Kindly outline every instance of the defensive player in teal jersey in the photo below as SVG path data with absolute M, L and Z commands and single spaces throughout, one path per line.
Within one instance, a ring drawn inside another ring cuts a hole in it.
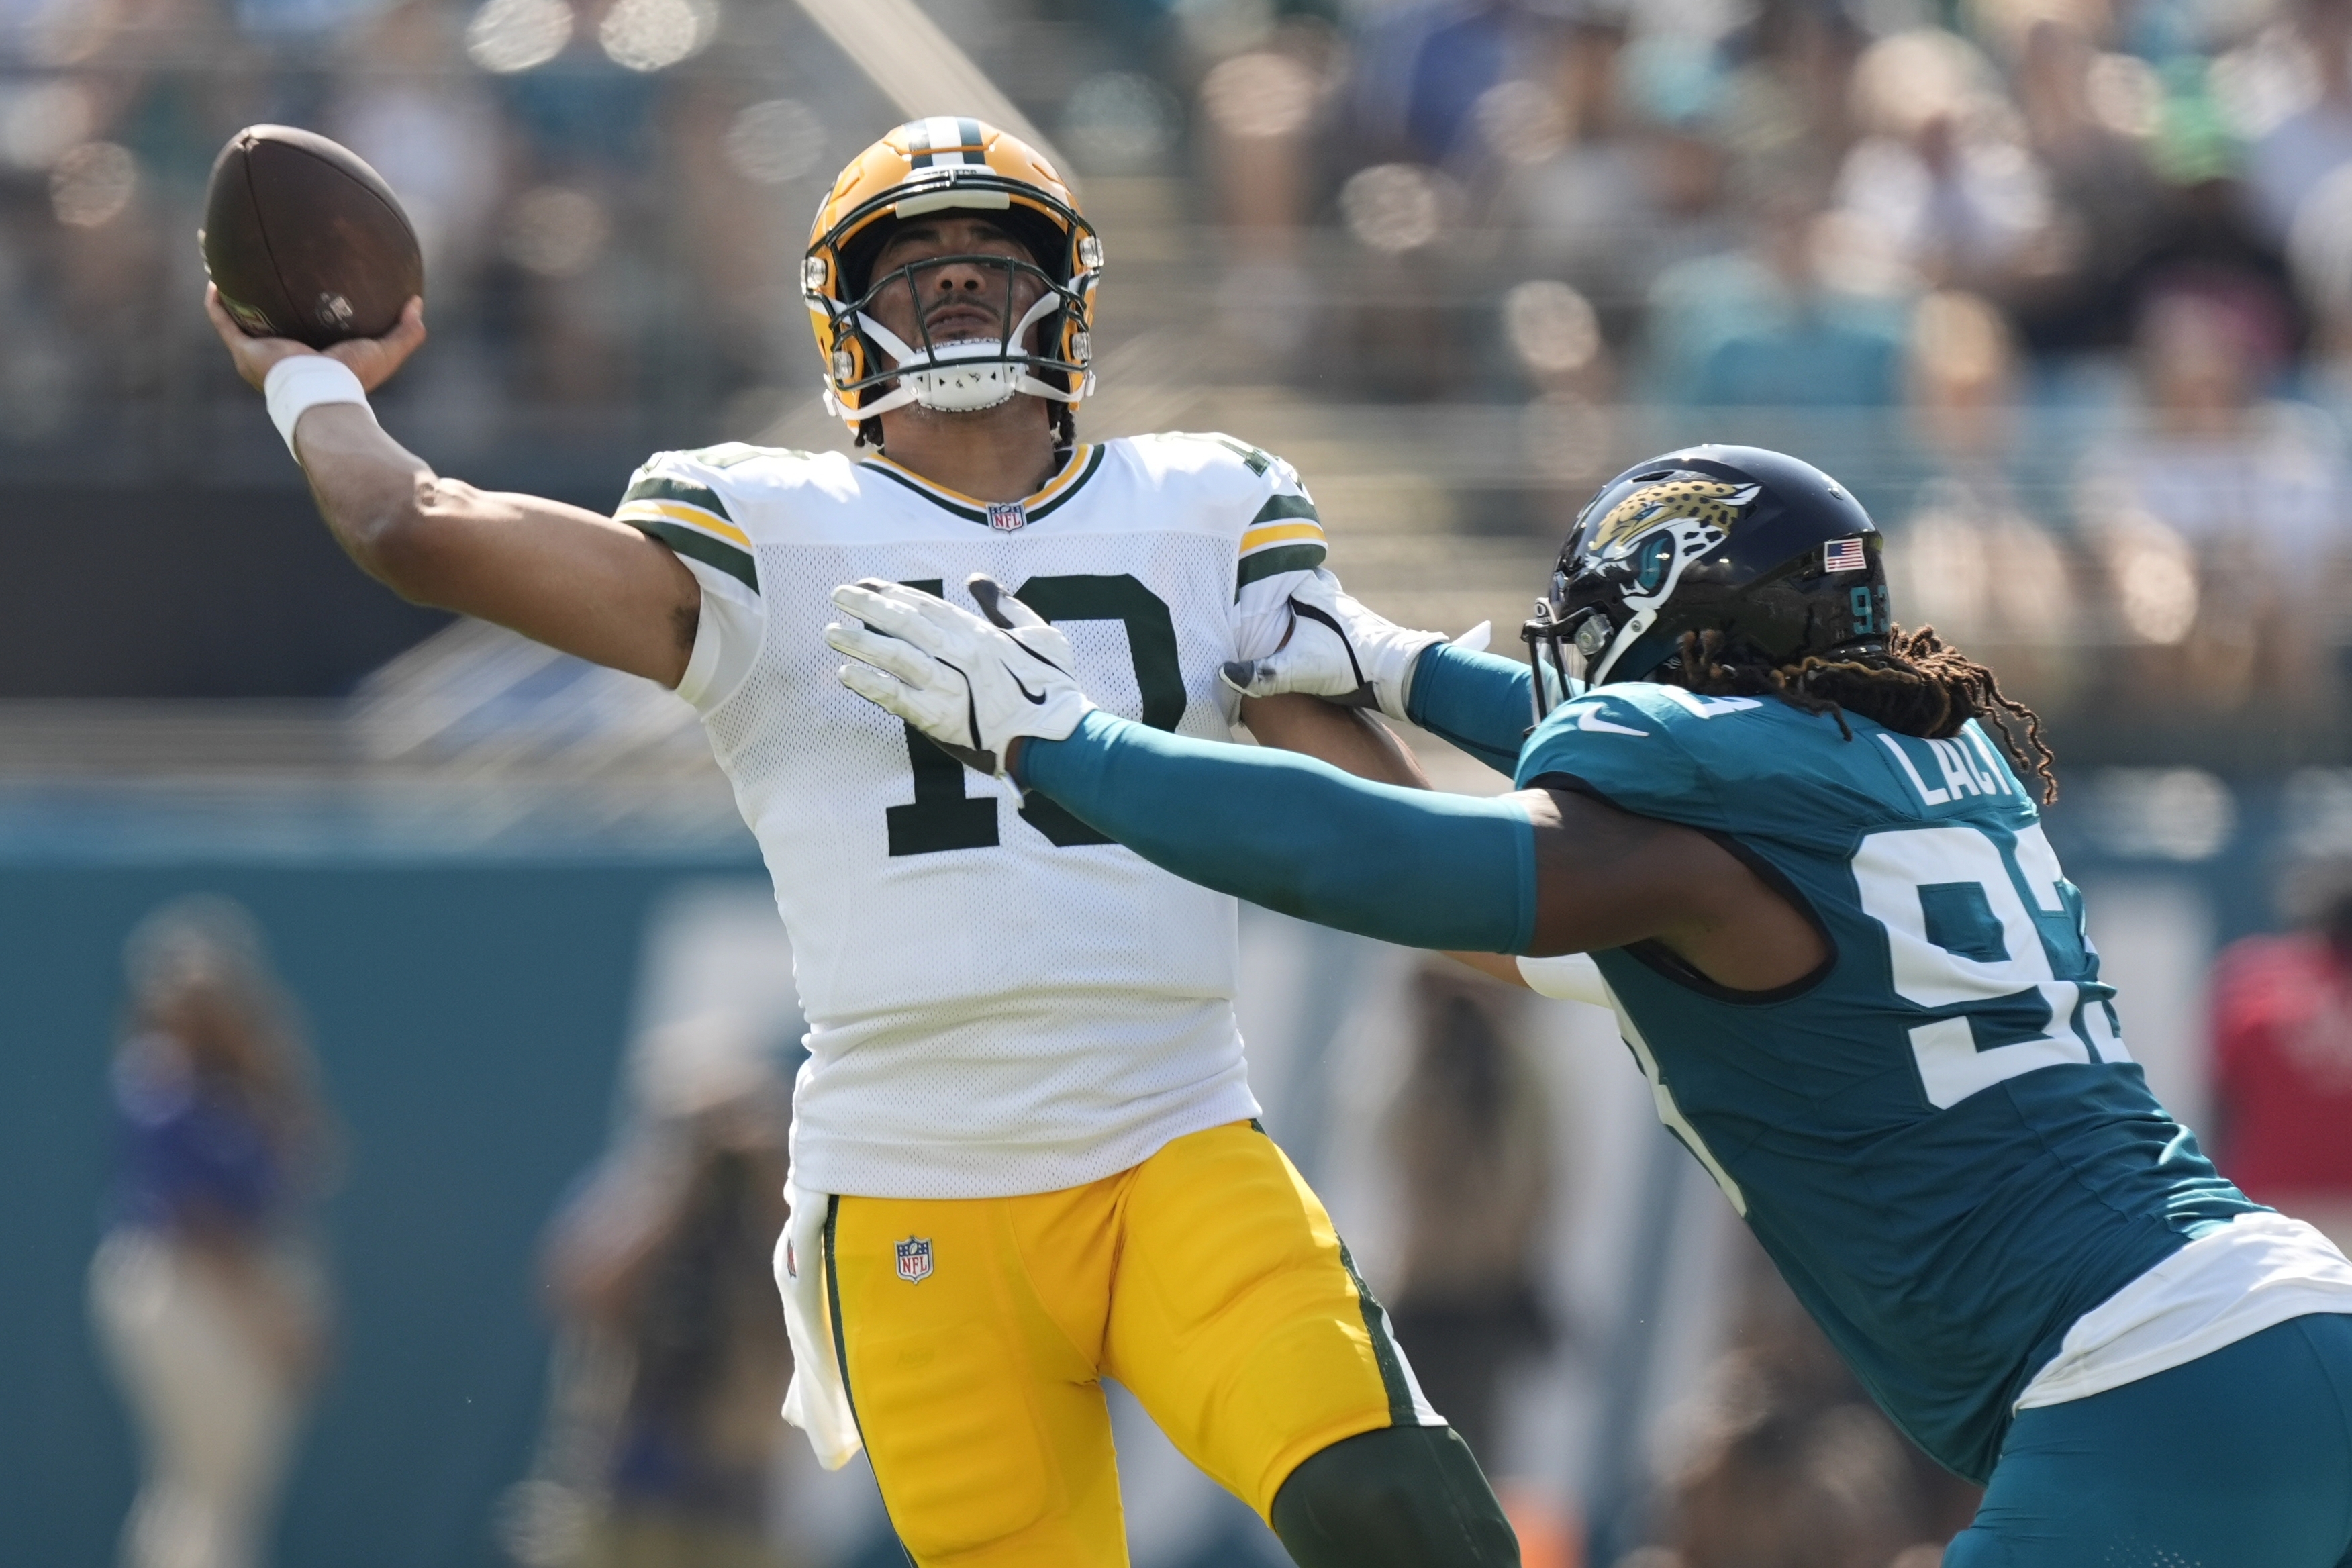
M 1878 530 L 1829 476 L 1789 457 L 1746 447 L 1695 447 L 1646 462 L 1606 486 L 1583 513 L 1528 632 L 1532 668 L 1394 627 L 1341 595 L 1301 604 L 1284 650 L 1226 677 L 1253 696 L 1291 689 L 1379 705 L 1513 773 L 1518 793 L 1486 801 L 1363 782 L 1307 759 L 1172 737 L 1102 713 L 1076 688 L 1060 634 L 982 579 L 971 584 L 988 619 L 880 582 L 838 590 L 844 681 L 987 771 L 1005 773 L 1178 874 L 1306 918 L 1410 945 L 1527 958 L 1485 961 L 1554 994 L 1575 994 L 1552 955 L 1589 953 L 1664 1122 L 1701 1162 L 1884 1409 L 1943 1465 L 1989 1486 L 1980 1515 L 1946 1554 L 1947 1568 L 2352 1568 L 2352 1265 L 2314 1229 L 2254 1205 L 2222 1178 L 2147 1089 L 2036 805 L 2056 785 L 2036 720 L 1958 651 L 1890 622 Z

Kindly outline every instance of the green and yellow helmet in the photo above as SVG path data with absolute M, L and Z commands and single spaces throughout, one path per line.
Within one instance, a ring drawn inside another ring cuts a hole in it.
M 1102 264 L 1102 244 L 1052 163 L 1021 139 L 973 118 L 929 117 L 903 124 L 862 152 L 840 174 L 816 215 L 803 260 L 803 289 L 825 370 L 827 406 L 855 430 L 878 414 L 910 404 L 949 411 L 978 410 L 1025 393 L 1073 407 L 1093 389 L 1091 330 L 1094 294 Z M 1007 308 L 1002 338 L 908 344 L 874 320 L 867 308 L 879 290 L 910 267 L 879 279 L 868 276 L 885 240 L 899 220 L 950 209 L 988 216 L 1030 249 L 1034 264 L 999 256 L 930 258 L 916 267 L 967 262 L 1004 271 Z M 1013 278 L 1024 270 L 1042 279 L 1045 292 L 1021 320 L 1009 320 Z

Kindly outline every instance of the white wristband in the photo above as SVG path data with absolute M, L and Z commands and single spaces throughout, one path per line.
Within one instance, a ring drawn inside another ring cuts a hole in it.
M 366 394 L 355 374 L 343 363 L 321 354 L 298 354 L 279 361 L 266 374 L 264 388 L 268 414 L 290 451 L 299 459 L 294 448 L 295 427 L 301 416 L 314 406 L 330 404 L 353 404 L 368 408 Z

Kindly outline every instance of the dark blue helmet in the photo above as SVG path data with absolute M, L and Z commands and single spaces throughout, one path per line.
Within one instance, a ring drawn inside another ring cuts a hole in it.
M 1832 477 L 1792 457 L 1755 447 L 1706 445 L 1676 450 L 1637 465 L 1604 486 L 1582 511 L 1559 556 L 1549 595 L 1522 629 L 1535 667 L 1538 717 L 1559 700 L 1606 682 L 1666 679 L 1677 673 L 1684 634 L 1717 630 L 1730 649 L 1747 646 L 1776 667 L 1813 656 L 1859 657 L 1885 652 L 1891 627 L 1880 531 L 1860 503 Z

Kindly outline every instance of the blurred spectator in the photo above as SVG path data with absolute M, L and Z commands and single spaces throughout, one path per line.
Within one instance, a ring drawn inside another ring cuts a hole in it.
M 2352 1250 L 2352 874 L 2339 866 L 2322 868 L 2308 927 L 2291 935 L 2249 937 L 2227 948 L 2217 962 L 2211 980 L 2217 1161 L 2223 1172 L 2256 1200 L 2316 1225 L 2340 1247 Z
M 790 1353 L 770 1259 L 784 1222 L 786 1094 L 765 1059 L 732 1019 L 710 1017 L 674 1026 L 653 1044 L 646 1116 L 588 1177 L 554 1222 L 545 1253 L 545 1275 L 563 1331 L 539 1474 L 510 1496 L 505 1534 L 516 1558 L 532 1568 L 780 1568 L 793 1561 L 776 1543 L 774 1484 L 786 1432 L 779 1412 L 790 1376 Z
M 1381 16 L 1365 30 L 1360 41 L 1362 61 L 1356 83 L 1354 122 L 1360 137 L 1370 154 L 1437 165 L 1480 158 L 1478 107 L 1491 89 L 1520 73 L 1526 61 L 1549 58 L 1568 6 L 1539 5 L 1537 0 L 1422 0 Z
M 2072 674 L 2080 613 L 2067 561 L 2057 542 L 2025 509 L 2009 472 L 2020 392 L 2016 346 L 2006 321 L 1980 297 L 1948 291 L 1927 296 L 1914 313 L 1906 376 L 1915 436 L 1933 467 L 1899 531 L 1900 547 L 1887 555 L 1896 615 L 1906 626 L 1930 625 L 1964 649 L 1999 648 L 2002 674 L 2021 689 L 2041 692 Z
M 1301 253 L 1310 203 L 1315 199 L 1309 150 L 1346 71 L 1345 48 L 1330 26 L 1302 17 L 1268 32 L 1255 48 L 1233 54 L 1210 68 L 1200 81 L 1198 127 L 1228 263 L 1218 283 L 1218 309 L 1232 345 L 1269 369 L 1299 346 L 1322 300 L 1305 268 Z M 1409 237 L 1400 251 L 1427 241 Z
M 2289 0 L 2288 9 L 2294 19 L 2315 89 L 2313 100 L 2273 127 L 2247 150 L 2246 180 L 2252 205 L 2268 239 L 2283 245 L 2305 198 L 2328 174 L 2352 162 L 2352 4 L 2345 0 Z
M 1743 248 L 1673 266 L 1659 276 L 1650 293 L 1652 376 L 1659 394 L 1669 401 L 1703 405 L 1824 407 L 1886 405 L 1897 394 L 1902 309 L 1888 291 L 1895 282 L 1882 270 L 1869 272 L 1861 237 L 1825 216 L 1811 184 L 1790 178 L 1767 187 L 1751 197 L 1751 241 Z
M 2352 165 L 2346 165 L 2321 180 L 2301 206 L 2289 238 L 2289 255 L 2296 293 L 2314 323 L 2314 362 L 2307 366 L 2304 384 L 2315 397 L 2340 409 L 2352 400 Z
M 2147 246 L 2126 273 L 2119 291 L 2140 334 L 2148 312 L 2166 298 L 2181 292 L 2225 297 L 2244 322 L 2245 353 L 2238 372 L 2255 394 L 2266 390 L 2301 347 L 2305 330 L 2296 307 L 2283 251 L 2256 226 L 2235 168 L 2236 152 L 2219 110 L 2200 89 L 2168 98 L 2150 153 L 2168 193 L 2152 213 L 2153 228 Z
M 1662 1535 L 1671 1544 L 1634 1554 L 1642 1568 L 1935 1568 L 1944 1544 L 1970 1520 L 1980 1493 L 1946 1473 L 1902 1437 L 1867 1397 L 1763 1256 L 1742 1237 L 1746 1280 L 1732 1347 L 1710 1371 L 1680 1467 L 1667 1483 Z
M 1728 73 L 1723 87 L 1722 132 L 1734 153 L 1742 160 L 1792 169 L 1808 178 L 1824 178 L 1833 171 L 1853 136 L 1849 118 L 1851 75 L 1868 37 L 1846 5 L 1817 0 L 1760 0 L 1748 18 L 1721 38 L 1719 56 Z
M 1838 205 L 1877 235 L 1897 260 L 1932 283 L 1979 288 L 1997 287 L 2026 268 L 2029 248 L 2052 222 L 2043 172 L 2016 138 L 2014 118 L 2001 102 L 1988 61 L 1964 39 L 1938 29 L 1923 28 L 1895 35 L 1872 45 L 1856 64 L 1853 83 L 1855 121 L 1866 132 L 1845 157 L 1838 181 Z
M 111 1076 L 121 1148 L 112 1226 L 91 1265 L 91 1303 L 99 1336 L 133 1415 L 142 1451 L 142 1485 L 122 1531 L 124 1568 L 255 1568 L 263 1561 L 278 1489 L 303 1413 L 326 1360 L 328 1288 L 310 1220 L 325 1177 L 329 1127 L 292 1008 L 271 973 L 258 928 L 239 905 L 201 895 L 163 905 L 134 929 L 125 951 L 131 997 Z
M 2005 294 L 2032 348 L 2043 353 L 2120 348 L 2128 337 L 2131 313 L 2121 282 L 2150 247 L 2167 198 L 2147 162 L 2146 144 L 2160 113 L 2163 88 L 2152 68 L 2133 57 L 2100 53 L 2093 38 L 2075 20 L 2043 19 L 2033 22 L 2019 42 L 2015 73 L 2025 144 L 2049 180 L 2053 208 L 2035 266 L 2010 283 Z
M 2313 408 L 2258 399 L 2287 349 L 2287 329 L 2270 292 L 2254 280 L 2226 276 L 2157 296 L 2141 313 L 2136 359 L 2146 407 L 2136 430 L 2100 445 L 2084 458 L 2078 506 L 2086 531 L 2106 557 L 2117 616 L 2126 635 L 2143 645 L 2139 685 L 2168 706 L 2234 709 L 2259 685 L 2268 704 L 2309 705 L 2328 700 L 2323 599 L 2344 548 L 2352 483 L 2338 432 Z
M 1529 266 L 1563 278 L 1591 296 L 1603 313 L 1612 342 L 1631 335 L 1643 291 L 1661 268 L 1720 250 L 1728 240 L 1722 210 L 1723 160 L 1717 143 L 1673 87 L 1634 68 L 1622 19 L 1612 16 L 1582 21 L 1567 34 L 1551 68 L 1502 82 L 1480 99 L 1477 121 L 1496 175 L 1496 222 L 1516 232 Z M 1625 101 L 1628 84 L 1648 99 L 1637 107 Z M 1665 121 L 1661 127 L 1643 122 L 1642 112 Z
M 1492 1472 L 1503 1462 L 1496 1407 L 1504 1376 L 1513 1364 L 1545 1349 L 1551 1334 L 1538 1294 L 1533 1248 L 1550 1191 L 1549 1138 L 1543 1095 L 1517 1032 L 1517 994 L 1469 974 L 1431 967 L 1420 972 L 1413 990 L 1419 1033 L 1411 1064 L 1391 1115 L 1389 1132 L 1402 1177 L 1404 1210 L 1402 1279 L 1391 1300 L 1392 1322 L 1429 1399 Z

